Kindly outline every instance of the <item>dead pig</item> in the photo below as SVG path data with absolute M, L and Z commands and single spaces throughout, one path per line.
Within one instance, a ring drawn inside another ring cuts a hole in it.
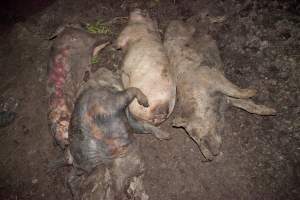
M 175 83 L 172 77 L 168 58 L 164 50 L 158 30 L 157 24 L 151 19 L 147 13 L 139 9 L 136 9 L 130 13 L 128 24 L 120 34 L 116 42 L 116 47 L 125 50 L 125 56 L 122 67 L 122 81 L 125 88 L 132 87 L 138 87 L 148 98 L 150 107 L 146 108 L 141 106 L 135 101 L 128 107 L 130 111 L 136 119 L 148 122 L 155 125 L 159 124 L 166 120 L 173 110 L 175 103 L 176 90 Z
M 149 198 L 145 191 L 143 184 L 143 180 L 144 166 L 139 152 L 139 148 L 135 142 L 129 152 L 129 153 L 122 157 L 114 159 L 115 160 L 106 167 L 100 166 L 96 167 L 90 174 L 84 174 L 80 185 L 78 190 L 80 194 L 81 200 L 98 200 L 131 199 L 148 200 Z
M 50 58 L 48 66 L 48 73 L 47 88 L 49 97 L 48 120 L 51 134 L 52 134 L 59 145 L 63 148 L 68 144 L 68 128 L 76 93 L 90 71 L 90 67 L 92 56 L 98 50 L 104 47 L 106 44 L 98 46 L 99 43 L 94 35 L 88 33 L 80 28 L 71 26 L 66 26 L 59 29 L 58 34 L 53 43 L 50 53 Z
M 82 91 L 77 100 L 72 115 L 70 130 L 70 151 L 77 166 L 87 171 L 100 163 L 111 160 L 125 153 L 127 148 L 132 142 L 132 135 L 128 134 L 129 126 L 127 119 L 125 109 L 136 97 L 140 105 L 148 107 L 148 102 L 146 97 L 138 88 L 129 88 L 125 90 L 118 90 L 112 85 L 104 85 L 99 82 L 100 79 L 96 79 L 97 85 L 93 85 Z M 105 75 L 105 69 L 101 69 L 98 73 Z
M 178 127 L 183 127 L 198 145 L 202 153 L 207 160 L 212 160 L 214 156 L 218 155 L 220 151 L 221 139 L 220 135 L 223 130 L 224 118 L 224 111 L 227 103 L 245 110 L 248 112 L 263 115 L 273 115 L 275 110 L 262 105 L 258 105 L 248 98 L 255 96 L 256 91 L 252 89 L 242 89 L 226 79 L 222 70 L 223 66 L 215 41 L 208 34 L 195 34 L 195 28 L 188 24 L 178 21 L 172 21 L 166 29 L 164 45 L 167 51 L 171 64 L 174 68 L 174 72 L 177 86 L 178 102 L 179 109 L 182 113 L 173 120 L 173 126 Z
M 79 90 L 72 117 L 69 131 L 70 135 L 70 153 L 73 166 L 75 167 L 69 178 L 69 183 L 73 193 L 76 198 L 80 195 L 79 190 L 88 199 L 104 199 L 108 200 L 125 195 L 123 192 L 130 183 L 138 180 L 141 184 L 141 178 L 143 170 L 143 163 L 139 154 L 139 148 L 133 135 L 131 127 L 127 119 L 128 112 L 126 112 L 127 106 L 136 98 L 139 104 L 143 106 L 148 106 L 148 101 L 145 95 L 137 88 L 128 88 L 124 90 L 112 72 L 104 68 L 100 68 L 96 73 L 92 75 L 91 79 Z M 97 189 L 91 192 L 93 187 L 98 184 Z M 141 195 L 148 196 L 142 192 Z M 93 173 L 96 167 L 97 172 Z M 87 179 L 82 182 L 82 178 Z M 88 187 L 92 183 L 92 188 Z

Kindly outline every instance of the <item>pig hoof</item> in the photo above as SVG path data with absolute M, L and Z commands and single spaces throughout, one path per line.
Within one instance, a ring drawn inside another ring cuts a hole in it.
M 149 103 L 147 97 L 143 94 L 141 94 L 137 99 L 139 104 L 144 106 L 145 107 L 149 107 Z
M 262 115 L 276 115 L 277 111 L 275 109 L 266 107 L 264 111 L 263 113 L 262 111 Z
M 138 102 L 139 104 L 144 106 L 145 107 L 149 107 L 149 103 L 146 97 L 144 98 L 142 98 L 138 100 Z
M 276 115 L 276 113 L 277 113 L 275 109 L 271 108 L 268 107 L 263 105 L 259 105 L 258 113 L 261 115 L 268 115 L 266 116 L 271 115 Z
M 154 132 L 155 137 L 161 140 L 166 140 L 171 139 L 171 138 L 170 134 L 164 131 L 160 130 L 161 131 Z
M 249 98 L 255 96 L 257 94 L 257 90 L 253 89 L 244 89 L 244 98 Z

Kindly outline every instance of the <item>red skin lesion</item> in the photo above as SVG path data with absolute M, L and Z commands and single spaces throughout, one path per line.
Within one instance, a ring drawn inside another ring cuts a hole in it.
M 68 108 L 66 100 L 64 94 L 64 88 L 67 76 L 68 62 L 67 64 L 68 49 L 62 49 L 60 53 L 55 56 L 54 61 L 49 77 L 49 83 L 53 88 L 54 90 L 50 97 L 49 114 L 48 116 L 50 121 L 51 126 L 56 128 L 52 128 L 52 133 L 58 142 L 59 143 L 64 146 L 68 143 L 67 138 L 68 140 L 68 127 L 70 120 L 71 116 L 71 112 Z

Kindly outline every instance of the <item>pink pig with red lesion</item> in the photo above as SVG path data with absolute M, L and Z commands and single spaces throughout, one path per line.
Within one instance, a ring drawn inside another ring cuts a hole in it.
M 65 48 L 60 51 L 62 52 L 55 56 L 54 61 L 53 67 L 50 72 L 48 81 L 48 85 L 52 90 L 50 97 L 49 108 L 49 112 L 48 117 L 49 115 L 50 128 L 53 135 L 55 139 L 63 149 L 68 143 L 68 128 L 71 117 L 71 111 L 68 107 L 64 93 L 64 88 L 70 67 L 67 62 L 68 50 L 69 49 Z
M 62 97 L 63 88 L 67 74 L 67 72 L 66 68 L 69 68 L 66 62 L 66 57 L 68 54 L 68 53 L 67 49 L 63 49 L 61 53 L 56 56 L 54 60 L 54 67 L 51 72 L 50 75 L 49 81 L 54 84 L 55 90 L 55 96 L 58 97 Z

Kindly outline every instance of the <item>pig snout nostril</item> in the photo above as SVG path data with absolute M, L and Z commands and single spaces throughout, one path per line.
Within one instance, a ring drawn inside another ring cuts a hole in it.
M 117 50 L 121 50 L 122 49 L 120 45 L 119 46 L 118 42 L 115 42 L 111 44 L 112 49 Z

